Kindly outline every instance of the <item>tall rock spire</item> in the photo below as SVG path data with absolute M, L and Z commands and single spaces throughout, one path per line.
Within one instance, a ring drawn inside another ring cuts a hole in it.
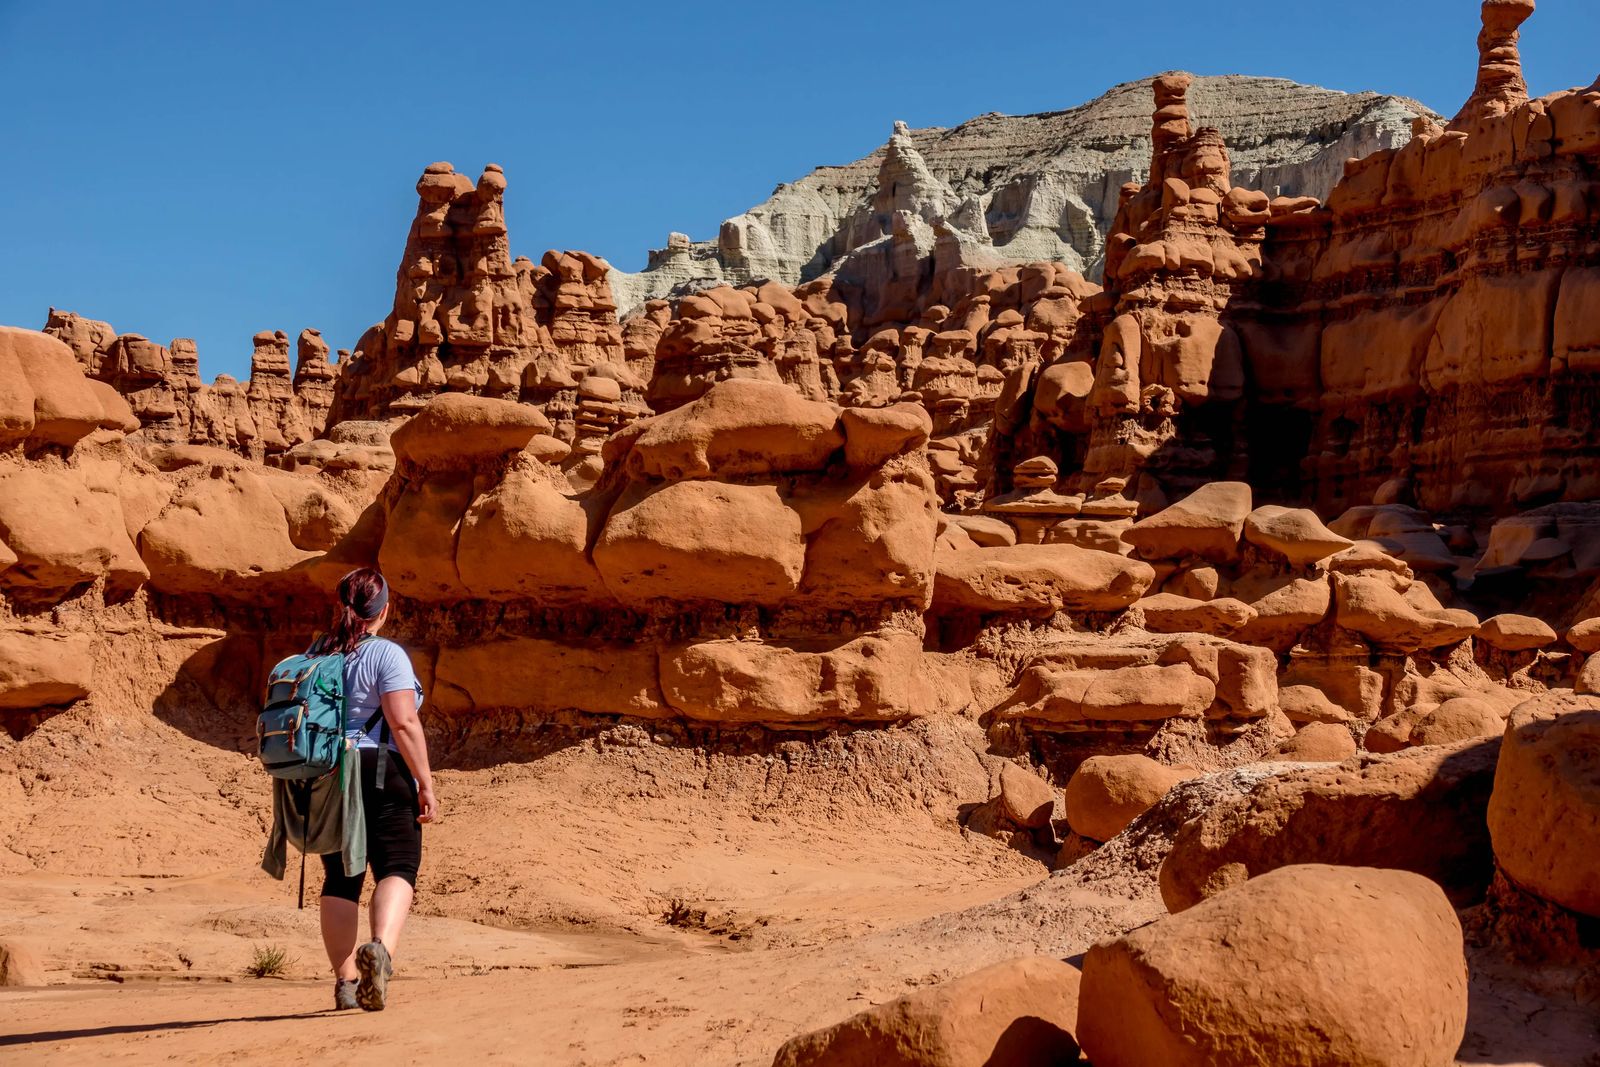
M 1150 184 L 1158 185 L 1168 176 L 1167 157 L 1171 152 L 1184 146 L 1191 135 L 1190 119 L 1186 98 L 1187 90 L 1193 80 L 1191 75 L 1182 72 L 1159 75 L 1152 84 L 1156 109 L 1153 114 L 1151 175 Z
M 879 170 L 878 186 L 873 198 L 873 212 L 886 229 L 896 212 L 907 211 L 929 222 L 949 216 L 959 205 L 959 200 L 950 186 L 934 174 L 913 141 L 907 123 L 896 121 Z
M 1518 47 L 1519 27 L 1535 10 L 1535 0 L 1484 0 L 1481 13 L 1482 25 L 1478 38 L 1479 64 L 1474 92 L 1450 125 L 1451 130 L 1468 130 L 1481 119 L 1506 114 L 1528 100 L 1528 90 L 1523 75 Z

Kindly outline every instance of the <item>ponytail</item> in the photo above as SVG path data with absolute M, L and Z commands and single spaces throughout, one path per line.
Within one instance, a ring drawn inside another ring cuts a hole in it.
M 319 654 L 350 654 L 367 635 L 369 625 L 381 615 L 388 603 L 389 591 L 386 581 L 375 568 L 360 568 L 347 573 L 338 584 L 338 601 L 329 630 L 316 642 L 315 651 Z

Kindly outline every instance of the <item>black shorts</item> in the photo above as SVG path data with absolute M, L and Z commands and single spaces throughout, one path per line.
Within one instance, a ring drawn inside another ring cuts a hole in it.
M 417 787 L 406 764 L 397 752 L 388 752 L 383 790 L 376 789 L 376 773 L 379 751 L 375 748 L 363 748 L 359 752 L 368 862 L 375 880 L 398 876 L 414 886 L 420 865 L 422 828 L 417 821 L 419 806 Z M 358 902 L 364 885 L 365 871 L 349 877 L 344 875 L 341 854 L 333 853 L 322 855 L 325 874 L 322 896 Z

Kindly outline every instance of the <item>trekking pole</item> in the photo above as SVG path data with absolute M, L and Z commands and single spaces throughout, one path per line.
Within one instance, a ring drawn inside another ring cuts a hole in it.
M 297 910 L 303 910 L 304 906 L 305 873 L 306 865 L 306 852 L 309 842 L 310 798 L 311 791 L 308 787 L 303 816 L 302 859 L 299 880 L 299 894 Z

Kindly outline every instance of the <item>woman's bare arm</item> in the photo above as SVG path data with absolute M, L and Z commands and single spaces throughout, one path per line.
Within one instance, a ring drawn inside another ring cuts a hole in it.
M 381 699 L 384 714 L 396 747 L 418 783 L 419 803 L 418 822 L 427 823 L 434 821 L 437 810 L 425 737 L 417 710 L 415 690 L 407 689 L 384 694 Z

